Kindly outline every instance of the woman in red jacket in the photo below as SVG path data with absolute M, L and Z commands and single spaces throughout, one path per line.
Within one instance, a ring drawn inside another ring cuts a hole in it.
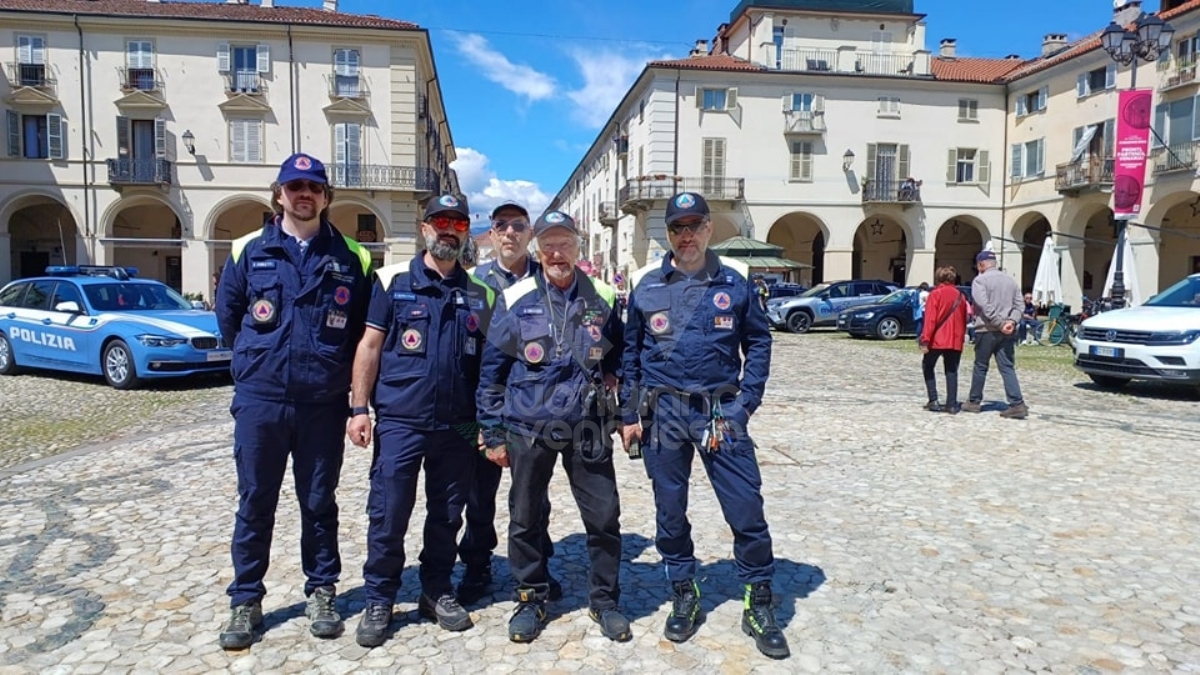
M 957 394 L 957 373 L 963 348 L 967 323 L 968 299 L 954 286 L 957 275 L 955 268 L 951 266 L 937 268 L 935 275 L 937 285 L 928 298 L 924 315 L 925 319 L 919 342 L 923 356 L 923 372 L 928 394 L 927 410 L 955 414 L 960 410 Z M 947 392 L 947 401 L 944 407 L 939 404 L 934 368 L 939 357 L 943 360 Z

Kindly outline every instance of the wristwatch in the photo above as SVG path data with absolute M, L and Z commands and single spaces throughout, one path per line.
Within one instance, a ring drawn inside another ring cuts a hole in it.
M 369 415 L 370 413 L 368 406 L 358 406 L 356 407 L 351 407 L 350 412 L 351 417 L 362 415 Z

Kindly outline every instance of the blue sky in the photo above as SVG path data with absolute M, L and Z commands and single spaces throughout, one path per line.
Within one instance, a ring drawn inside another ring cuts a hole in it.
M 726 21 L 737 0 L 557 0 L 526 0 L 512 3 L 477 0 L 340 0 L 339 11 L 374 14 L 411 21 L 429 29 L 458 158 L 455 167 L 475 213 L 483 212 L 503 198 L 516 198 L 539 211 L 560 188 L 648 58 L 683 58 L 698 39 L 712 39 L 719 24 Z M 916 11 L 927 14 L 927 48 L 936 53 L 941 38 L 957 38 L 959 56 L 1002 57 L 1013 52 L 1029 58 L 1038 54 L 1044 34 L 1062 32 L 1075 39 L 1104 27 L 1111 20 L 1112 0 L 916 0 Z M 320 0 L 277 0 L 277 4 L 321 6 Z M 1157 10 L 1159 0 L 1145 0 L 1145 11 Z

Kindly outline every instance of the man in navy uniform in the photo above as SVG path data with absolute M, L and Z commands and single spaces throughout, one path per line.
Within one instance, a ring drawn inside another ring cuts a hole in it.
M 239 503 L 232 543 L 234 578 L 228 589 L 232 611 L 218 641 L 226 650 L 249 647 L 262 620 L 261 606 L 280 488 L 290 454 L 301 517 L 301 556 L 311 634 L 324 638 L 340 636 L 344 626 L 335 606 L 335 585 L 342 569 L 337 540 L 338 510 L 335 498 L 343 457 L 347 402 L 355 347 L 362 333 L 369 297 L 370 255 L 354 241 L 339 234 L 328 220 L 328 208 L 333 196 L 322 162 L 301 152 L 285 160 L 271 189 L 274 216 L 260 229 L 233 242 L 231 254 L 219 279 L 216 308 L 222 338 L 234 351 L 231 369 L 235 384 L 232 406 Z
M 542 271 L 504 290 L 484 353 L 478 400 L 487 459 L 511 469 L 509 563 L 516 582 L 517 607 L 509 623 L 509 640 L 526 643 L 539 636 L 546 618 L 549 578 L 543 548 L 547 535 L 544 502 L 556 461 L 562 462 L 586 530 L 590 570 L 590 615 L 607 638 L 623 642 L 631 637 L 629 622 L 618 610 L 621 546 L 619 501 L 612 458 L 612 437 L 616 423 L 607 421 L 607 392 L 615 389 L 620 368 L 621 323 L 615 309 L 615 292 L 609 285 L 584 275 L 576 265 L 582 247 L 577 227 L 571 216 L 553 210 L 540 217 L 534 229 Z
M 623 439 L 627 448 L 635 437 L 642 440 L 645 467 L 654 487 L 657 526 L 656 543 L 673 590 L 673 609 L 666 622 L 665 635 L 671 641 L 684 642 L 694 634 L 700 615 L 700 591 L 695 579 L 698 569 L 686 510 L 693 457 L 697 449 L 734 538 L 734 556 L 739 577 L 746 589 L 742 627 L 764 654 L 778 659 L 789 656 L 787 643 L 774 614 L 771 582 L 774 572 L 772 542 L 764 515 L 760 473 L 747 427 L 751 415 L 761 404 L 770 365 L 771 341 L 767 320 L 745 266 L 707 250 L 713 229 L 704 197 L 686 191 L 670 199 L 665 218 L 671 249 L 659 265 L 643 269 L 632 281 L 627 320 L 622 389 Z M 647 428 L 644 437 L 639 413 L 645 414 Z
M 479 454 L 476 458 L 475 476 L 465 511 L 465 530 L 459 545 L 459 555 L 466 568 L 457 590 L 458 600 L 463 603 L 472 603 L 492 591 L 491 557 L 498 543 L 495 522 L 497 494 L 502 475 L 502 467 Z M 529 247 L 533 236 L 528 211 L 519 204 L 509 201 L 501 204 L 492 211 L 489 235 L 495 258 L 470 270 L 472 274 L 486 283 L 498 294 L 519 281 L 540 273 L 540 265 L 529 256 Z M 549 576 L 549 600 L 560 600 L 562 591 L 559 581 Z M 554 549 L 551 538 L 547 536 L 542 550 L 547 561 L 552 557 Z M 548 529 L 550 502 L 548 496 L 544 503 L 545 515 L 543 519 Z
M 426 515 L 419 573 L 422 591 L 418 601 L 418 613 L 450 631 L 467 630 L 474 622 L 454 597 L 451 575 L 457 553 L 456 538 L 473 475 L 478 439 L 475 402 L 484 337 L 495 297 L 491 289 L 467 273 L 458 260 L 469 237 L 469 212 L 465 200 L 447 193 L 427 203 L 421 228 L 426 249 L 407 264 L 388 266 L 377 271 L 364 333 L 355 359 L 350 421 L 346 429 L 352 443 L 363 448 L 374 439 L 374 453 L 370 475 L 368 548 L 363 570 L 367 603 L 355 635 L 359 646 L 376 647 L 385 641 L 405 561 L 404 539 L 416 498 L 420 470 L 425 470 Z M 376 424 L 373 437 L 368 402 L 375 406 Z

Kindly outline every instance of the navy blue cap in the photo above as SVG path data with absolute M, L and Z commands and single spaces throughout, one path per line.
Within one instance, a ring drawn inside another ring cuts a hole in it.
M 518 203 L 510 200 L 511 201 L 505 201 L 494 208 L 491 212 L 491 217 L 495 218 L 498 212 L 504 209 L 511 209 L 519 211 L 527 218 L 529 217 L 528 211 L 525 207 Z
M 533 231 L 535 236 L 539 236 L 548 231 L 555 228 L 563 228 L 573 233 L 578 234 L 578 229 L 575 220 L 570 216 L 560 211 L 548 211 L 541 216 L 534 225 Z
M 324 184 L 328 183 L 327 173 L 323 163 L 310 155 L 303 153 L 297 153 L 290 156 L 281 164 L 277 182 L 281 184 L 299 179 L 308 180 Z
M 682 218 L 694 216 L 708 217 L 710 213 L 709 208 L 705 200 L 701 195 L 691 192 L 684 192 L 676 195 L 669 201 L 666 210 L 665 221 L 668 225 Z
M 465 219 L 470 220 L 470 213 L 466 199 L 450 194 L 443 194 L 429 201 L 425 207 L 423 219 L 427 221 L 432 216 L 444 213 L 451 213 L 460 216 Z
M 996 260 L 997 258 L 993 251 L 986 250 L 981 252 L 977 255 L 975 259 L 977 264 L 984 261 L 991 260 Z

